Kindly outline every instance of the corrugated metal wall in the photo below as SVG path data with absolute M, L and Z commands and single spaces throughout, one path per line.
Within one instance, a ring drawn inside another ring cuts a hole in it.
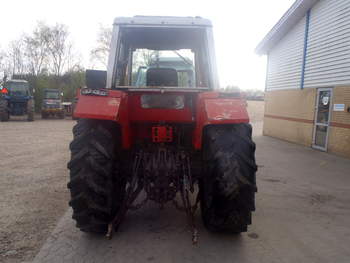
M 350 0 L 321 0 L 312 8 L 311 12 L 308 43 L 306 61 L 304 88 L 342 85 L 350 83 Z
M 312 7 L 311 11 L 308 40 L 306 56 L 306 60 L 304 82 L 303 88 L 328 87 L 350 84 L 350 0 L 321 0 Z M 302 62 L 303 58 L 305 29 L 306 18 L 304 17 L 269 53 L 266 88 L 268 90 L 291 89 L 300 89 L 302 81 Z
M 300 87 L 302 66 L 304 44 L 305 26 L 306 21 L 305 17 L 300 21 L 298 22 L 288 34 L 283 37 L 271 51 L 269 54 L 268 62 L 267 77 L 266 90 L 290 89 L 295 89 Z

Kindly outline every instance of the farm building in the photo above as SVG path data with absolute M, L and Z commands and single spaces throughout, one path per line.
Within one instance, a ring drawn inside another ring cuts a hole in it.
M 257 54 L 267 55 L 266 93 L 265 98 L 266 102 L 264 124 L 264 134 L 337 154 L 350 158 L 350 0 L 297 0 L 259 44 L 256 49 Z

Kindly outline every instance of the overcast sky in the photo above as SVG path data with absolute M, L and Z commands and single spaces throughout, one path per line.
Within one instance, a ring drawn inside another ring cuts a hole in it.
M 118 16 L 151 15 L 196 16 L 201 16 L 210 19 L 214 26 L 214 33 L 219 73 L 221 85 L 237 85 L 242 89 L 264 89 L 266 64 L 266 58 L 258 56 L 254 53 L 254 49 L 258 43 L 291 5 L 295 0 L 230 0 L 225 1 L 183 0 L 170 1 L 162 0 L 129 0 L 123 1 L 119 0 L 54 0 L 2 0 L 1 4 L 0 27 L 0 48 L 6 48 L 9 42 L 24 33 L 32 31 L 38 21 L 44 21 L 50 24 L 63 23 L 69 26 L 70 34 L 76 49 L 80 51 L 85 67 L 89 68 L 89 52 L 95 44 L 98 30 L 100 25 L 108 26 L 112 24 L 114 18 Z

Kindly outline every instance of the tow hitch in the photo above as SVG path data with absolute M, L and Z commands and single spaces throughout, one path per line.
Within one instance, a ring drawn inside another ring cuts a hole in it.
M 195 245 L 198 241 L 198 232 L 195 225 L 195 220 L 194 216 L 199 203 L 199 197 L 197 196 L 194 204 L 191 203 L 191 197 L 194 193 L 194 184 L 191 172 L 189 155 L 183 150 L 180 151 L 161 146 L 152 151 L 145 152 L 141 150 L 135 155 L 132 175 L 127 183 L 126 196 L 119 211 L 113 220 L 109 223 L 106 237 L 111 239 L 114 231 L 116 231 L 125 217 L 128 210 L 136 210 L 140 208 L 149 201 L 155 201 L 162 209 L 167 202 L 172 202 L 177 209 L 186 213 L 192 233 L 192 241 Z M 143 189 L 147 196 L 139 203 L 133 204 Z M 180 195 L 181 205 L 176 199 L 178 194 Z M 157 134 L 165 132 L 165 136 L 170 131 L 162 131 Z

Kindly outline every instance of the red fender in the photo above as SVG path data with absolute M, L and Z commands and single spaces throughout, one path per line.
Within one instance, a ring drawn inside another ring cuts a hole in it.
M 84 96 L 79 93 L 78 98 L 78 102 L 76 108 L 74 112 L 74 117 L 81 118 L 99 119 L 108 120 L 112 120 L 116 121 L 118 117 L 119 110 L 122 97 L 123 93 L 119 91 L 109 90 L 108 96 L 100 96 L 84 95 Z
M 228 97 L 229 94 L 224 93 L 212 92 L 208 92 L 199 94 L 198 98 L 196 118 L 196 127 L 194 131 L 193 142 L 194 147 L 196 150 L 200 150 L 202 146 L 202 136 L 204 127 L 208 125 L 234 124 L 239 123 L 249 123 L 249 117 L 246 108 L 246 103 L 239 97 Z

